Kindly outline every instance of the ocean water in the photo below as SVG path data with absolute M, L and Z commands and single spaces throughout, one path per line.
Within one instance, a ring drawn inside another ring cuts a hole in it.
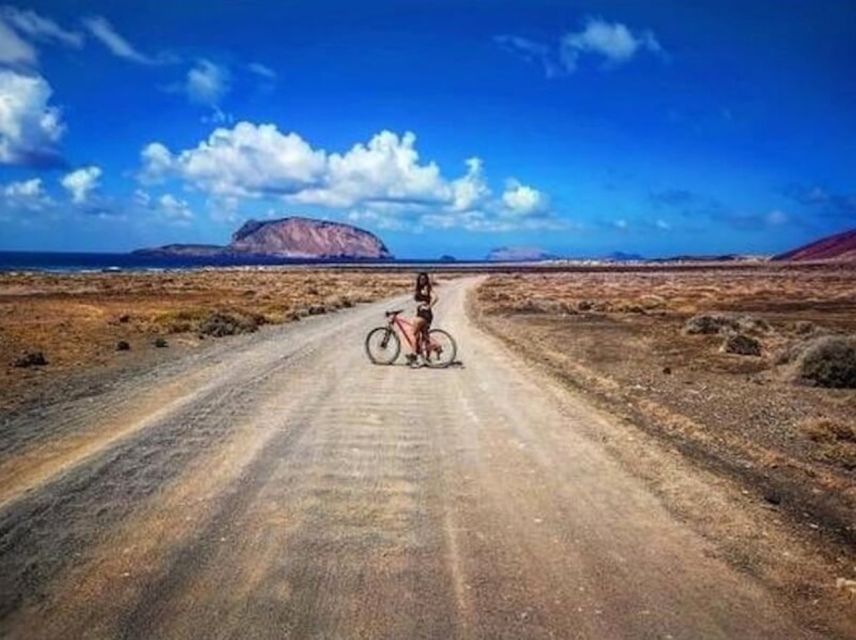
M 0 251 L 0 272 L 22 271 L 79 272 L 180 270 L 208 267 L 281 265 L 324 265 L 337 264 L 384 265 L 441 264 L 437 261 L 395 260 L 371 261 L 318 260 L 270 258 L 256 256 L 238 257 L 211 257 L 201 258 L 179 257 L 164 257 L 116 253 L 71 253 L 49 252 L 16 252 Z

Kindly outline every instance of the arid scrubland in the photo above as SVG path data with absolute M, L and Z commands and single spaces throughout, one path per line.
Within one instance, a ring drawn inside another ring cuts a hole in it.
M 0 275 L 0 388 L 0 407 L 11 407 L 37 392 L 49 391 L 51 383 L 82 372 L 125 365 L 143 359 L 168 357 L 168 353 L 200 346 L 206 338 L 252 332 L 262 325 L 289 322 L 404 292 L 411 286 L 412 276 L 408 273 L 330 270 L 216 269 L 163 273 L 53 274 L 25 273 Z
M 785 510 L 812 527 L 823 528 L 852 542 L 856 537 L 852 515 L 856 510 L 856 338 L 856 271 L 852 265 L 802 268 L 763 266 L 685 270 L 656 269 L 497 275 L 488 279 L 477 292 L 475 308 L 485 326 L 516 348 L 545 365 L 571 385 L 707 465 L 748 481 L 771 507 Z

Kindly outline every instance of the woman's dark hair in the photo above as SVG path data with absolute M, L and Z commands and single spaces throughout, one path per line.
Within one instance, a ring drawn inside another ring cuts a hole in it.
M 430 296 L 431 290 L 431 283 L 430 278 L 427 272 L 420 272 L 417 276 L 414 298 L 418 300 L 421 296 L 426 295 Z

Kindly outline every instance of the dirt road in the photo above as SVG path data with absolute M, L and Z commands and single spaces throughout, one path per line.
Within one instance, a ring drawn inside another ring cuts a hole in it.
M 621 467 L 588 432 L 608 419 L 554 387 L 469 322 L 463 301 L 472 279 L 443 285 L 436 321 L 458 337 L 461 366 L 444 370 L 370 366 L 361 341 L 386 305 L 370 305 L 219 344 L 205 352 L 113 384 L 102 392 L 5 419 L 0 455 L 0 635 L 13 638 L 404 638 L 499 637 L 616 638 L 808 638 L 761 586 L 718 559 L 710 544 L 671 517 L 645 485 Z

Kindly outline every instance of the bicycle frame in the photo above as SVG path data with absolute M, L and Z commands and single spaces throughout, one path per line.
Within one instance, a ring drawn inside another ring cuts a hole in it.
M 388 323 L 390 327 L 397 328 L 399 332 L 405 339 L 407 343 L 412 350 L 415 349 L 414 341 L 415 335 L 412 322 L 410 322 L 400 317 L 399 314 L 395 314 L 389 317 Z

